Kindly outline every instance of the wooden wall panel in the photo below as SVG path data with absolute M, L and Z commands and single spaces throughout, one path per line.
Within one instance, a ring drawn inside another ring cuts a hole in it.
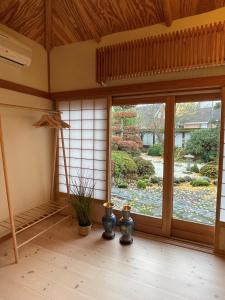
M 132 77 L 143 76 L 168 72 L 180 71 L 188 69 L 194 69 L 203 67 L 223 65 L 225 62 L 225 22 L 212 24 L 194 28 L 187 30 L 183 30 L 171 33 L 128 42 L 111 46 L 101 47 L 96 50 L 97 82 L 101 83 L 106 81 L 115 80 Z

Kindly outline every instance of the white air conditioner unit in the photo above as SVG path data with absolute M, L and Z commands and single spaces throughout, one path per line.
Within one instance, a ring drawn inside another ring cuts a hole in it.
M 31 63 L 32 57 L 32 50 L 28 47 L 27 46 L 22 44 L 21 42 L 10 36 L 6 33 L 0 31 L 0 58 L 5 61 L 11 62 L 18 65 L 23 66 L 29 67 Z

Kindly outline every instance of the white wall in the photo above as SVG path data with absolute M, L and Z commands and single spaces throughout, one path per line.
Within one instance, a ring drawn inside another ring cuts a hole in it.
M 202 25 L 212 22 L 216 22 L 221 20 L 225 20 L 225 7 L 211 12 L 195 16 L 185 18 L 174 21 L 171 27 L 167 27 L 163 24 L 159 24 L 130 31 L 113 34 L 102 38 L 100 43 L 96 43 L 94 40 L 67 45 L 54 48 L 51 53 L 51 81 L 52 91 L 64 91 L 81 89 L 99 87 L 99 84 L 95 80 L 96 71 L 95 66 L 95 52 L 96 48 L 129 40 L 165 33 L 190 27 Z M 107 82 L 108 86 L 154 81 L 179 79 L 184 78 L 190 78 L 203 76 L 224 75 L 225 73 L 225 66 L 213 67 L 206 69 L 202 69 L 191 71 L 187 71 L 155 75 L 131 79 L 118 80 Z
M 11 63 L 7 63 L 0 59 L 0 78 L 3 79 L 42 90 L 47 91 L 48 87 L 47 64 L 47 54 L 45 50 L 42 46 L 35 42 L 16 32 L 1 24 L 0 25 L 0 30 L 6 33 L 15 38 L 32 49 L 32 61 L 31 66 L 27 68 L 18 66 Z
M 52 134 L 50 130 L 33 128 L 32 124 L 39 119 L 42 113 L 34 111 L 15 108 L 4 107 L 0 105 L 0 114 L 2 121 L 9 179 L 10 190 L 12 199 L 13 207 L 16 213 L 29 208 L 47 199 L 49 195 L 51 168 Z M 47 91 L 47 57 L 45 49 L 36 43 L 13 31 L 4 26 L 0 26 L 0 28 L 9 33 L 33 49 L 33 56 L 32 65 L 28 68 L 22 68 L 9 63 L 0 61 L 0 79 L 8 80 L 17 83 L 25 85 L 45 91 Z M 20 93 L 0 88 L 0 103 L 50 109 L 52 108 L 52 101 L 46 99 Z M 0 219 L 6 219 L 8 215 L 2 165 L 2 159 L 0 159 Z

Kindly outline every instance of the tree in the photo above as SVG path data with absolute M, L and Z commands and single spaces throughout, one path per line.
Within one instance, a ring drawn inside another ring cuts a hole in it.
M 114 107 L 113 114 L 113 124 L 112 129 L 113 133 L 112 140 L 112 145 L 113 149 L 117 150 L 123 150 L 133 154 L 139 150 L 142 146 L 142 141 L 141 143 L 139 128 L 136 126 L 137 122 L 137 113 L 135 107 L 130 105 L 128 106 L 125 105 L 123 106 Z
M 141 128 L 143 133 L 144 131 L 148 133 L 150 129 L 153 133 L 154 133 L 157 138 L 157 143 L 162 144 L 163 144 L 164 131 L 165 111 L 165 105 L 163 104 L 146 104 L 148 105 L 144 105 L 138 106 L 138 110 L 139 114 L 138 122 L 139 128 Z
M 197 102 L 189 102 L 185 103 L 177 103 L 176 106 L 176 128 L 179 128 L 184 121 L 184 117 L 187 120 L 191 120 L 193 115 L 195 115 L 199 108 L 199 103 Z
M 186 150 L 197 158 L 201 159 L 205 162 L 216 160 L 217 154 L 218 154 L 219 140 L 219 129 L 217 128 L 212 128 L 210 129 L 200 129 L 195 131 L 191 133 L 190 139 L 187 142 L 186 146 Z

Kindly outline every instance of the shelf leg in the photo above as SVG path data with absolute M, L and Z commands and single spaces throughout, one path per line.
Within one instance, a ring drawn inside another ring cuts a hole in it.
M 8 178 L 7 167 L 6 162 L 4 145 L 3 138 L 3 134 L 1 118 L 0 116 L 0 145 L 2 158 L 3 170 L 4 178 L 5 182 L 6 194 L 8 208 L 10 221 L 11 225 L 12 236 L 13 244 L 15 259 L 15 263 L 18 263 L 19 259 L 17 244 L 16 233 L 15 229 L 14 216 L 12 207 L 10 194 L 9 187 Z
M 57 153 L 58 141 L 59 129 L 55 129 L 54 136 L 54 147 L 53 152 L 54 150 L 53 155 L 53 166 L 51 183 L 50 200 L 52 201 L 54 197 L 53 198 L 54 194 L 54 190 L 55 176 L 56 165 Z
M 64 165 L 66 180 L 67 191 L 68 199 L 70 198 L 70 185 L 68 175 L 67 168 L 66 155 L 65 150 L 64 139 L 63 130 L 61 127 L 60 130 L 62 143 L 63 157 L 64 161 Z

